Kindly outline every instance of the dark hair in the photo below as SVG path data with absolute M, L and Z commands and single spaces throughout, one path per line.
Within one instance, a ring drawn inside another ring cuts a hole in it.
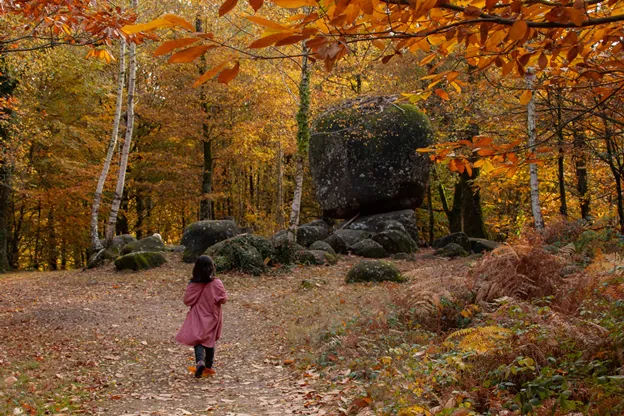
M 209 283 L 215 278 L 216 274 L 216 269 L 213 261 L 211 257 L 206 255 L 202 255 L 197 259 L 193 268 L 192 275 L 190 282 L 195 283 Z

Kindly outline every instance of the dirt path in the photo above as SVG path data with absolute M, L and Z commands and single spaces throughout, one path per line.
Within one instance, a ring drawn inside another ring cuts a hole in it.
M 190 266 L 181 264 L 176 258 L 158 270 L 135 274 L 116 273 L 111 269 L 77 272 L 40 273 L 8 275 L 0 280 L 0 373 L 8 389 L 1 394 L 0 414 L 4 410 L 19 414 L 44 414 L 43 409 L 53 414 L 148 415 L 177 415 L 200 414 L 231 415 L 324 414 L 317 406 L 306 406 L 306 400 L 314 391 L 284 360 L 281 324 L 269 310 L 276 297 L 275 286 L 288 279 L 283 276 L 260 278 L 225 276 L 224 280 L 230 296 L 230 302 L 226 305 L 223 338 L 218 344 L 215 365 L 218 375 L 212 378 L 194 379 L 186 367 L 193 365 L 191 349 L 176 344 L 173 338 L 186 313 L 181 297 L 190 274 Z
M 309 365 L 320 358 L 317 347 L 319 342 L 347 342 L 366 353 L 355 339 L 341 339 L 335 332 L 355 317 L 365 314 L 382 314 L 395 297 L 405 291 L 405 284 L 344 285 L 344 275 L 357 258 L 342 257 L 338 265 L 299 268 L 258 277 L 232 274 L 221 276 L 231 299 L 225 307 L 223 337 L 217 345 L 216 364 L 217 376 L 196 380 L 187 368 L 194 365 L 192 349 L 176 344 L 174 337 L 187 312 L 181 300 L 192 269 L 172 253 L 169 262 L 158 269 L 139 273 L 116 273 L 112 267 L 87 271 L 9 274 L 0 277 L 0 414 L 15 415 L 240 415 L 343 415 L 354 399 L 367 393 L 351 382 L 348 362 L 335 362 L 330 373 L 319 374 Z M 414 262 L 396 262 L 402 271 L 419 269 L 435 275 L 443 260 L 433 260 L 425 253 Z

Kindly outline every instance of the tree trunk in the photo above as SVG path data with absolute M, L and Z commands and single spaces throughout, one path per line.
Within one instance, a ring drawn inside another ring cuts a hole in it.
M 120 41 L 119 68 L 116 105 L 111 136 L 105 160 L 96 188 L 92 205 L 90 234 L 92 250 L 94 253 L 104 248 L 100 241 L 98 230 L 98 223 L 99 209 L 101 202 L 102 193 L 114 153 L 118 138 L 120 122 L 123 104 L 123 94 L 125 79 L 125 56 L 126 44 L 123 38 Z
M 200 202 L 200 220 L 209 220 L 214 218 L 212 206 L 212 199 L 211 195 L 212 191 L 213 163 L 212 141 L 210 135 L 210 128 L 207 121 L 210 114 L 206 96 L 205 87 L 203 84 L 200 88 L 200 103 L 204 117 L 202 124 L 203 165 L 202 178 L 202 194 Z M 200 75 L 206 72 L 206 63 L 205 56 L 202 55 L 199 66 L 199 71 Z M 195 23 L 197 32 L 202 32 L 202 24 L 201 19 L 197 17 Z
M 9 120 L 5 119 L 0 121 L 0 273 L 11 270 L 8 254 L 8 246 L 10 237 L 9 222 L 9 218 L 11 215 L 10 204 L 10 200 L 12 196 L 12 187 L 11 183 L 12 171 L 12 167 L 8 161 L 9 159 L 6 154 L 10 141 L 8 124 Z M 10 76 L 8 68 L 3 58 L 0 59 L 0 100 L 9 100 L 17 86 L 17 82 L 14 78 Z M 9 108 L 4 108 L 0 107 L 0 113 L 9 118 L 12 116 L 13 110 Z
M 588 219 L 590 215 L 590 198 L 588 194 L 588 182 L 587 159 L 587 146 L 585 137 L 580 131 L 574 131 L 574 156 L 575 170 L 577 181 L 577 190 L 579 194 L 579 198 L 581 213 L 581 217 L 584 219 Z
M 49 209 L 48 216 L 48 221 L 47 225 L 48 229 L 48 239 L 47 243 L 48 249 L 48 269 L 54 271 L 58 269 L 58 255 L 56 239 L 56 232 L 54 224 L 54 207 L 51 205 Z
M 304 44 L 303 49 L 304 55 L 302 59 L 301 72 L 301 78 L 299 88 L 299 109 L 296 117 L 298 126 L 297 137 L 296 171 L 295 176 L 295 187 L 289 223 L 289 240 L 295 243 L 297 229 L 300 218 L 301 201 L 303 189 L 304 165 L 304 161 L 308 150 L 310 134 L 309 129 L 310 93 L 310 70 L 308 60 L 308 50 Z
M 129 50 L 129 72 L 127 98 L 127 119 L 124 144 L 120 160 L 120 166 L 115 193 L 110 212 L 106 230 L 106 246 L 109 246 L 115 234 L 117 217 L 123 194 L 125 183 L 126 170 L 132 138 L 134 123 L 134 105 L 137 61 L 136 56 L 136 43 L 130 43 Z M 131 0 L 131 7 L 136 9 L 138 5 L 138 0 Z
M 535 227 L 538 231 L 544 229 L 544 221 L 542 216 L 539 198 L 539 185 L 537 164 L 532 163 L 529 165 L 530 171 L 530 186 L 531 204 Z M 535 157 L 536 139 L 535 103 L 535 98 L 533 94 L 527 106 L 528 146 L 533 158 Z M 529 68 L 526 74 L 526 85 L 529 90 L 534 93 L 535 74 L 533 69 Z
M 622 187 L 622 178 L 624 171 L 616 153 L 615 145 L 613 141 L 612 133 L 604 116 L 602 117 L 605 131 L 605 142 L 607 150 L 607 162 L 615 180 L 618 218 L 619 222 L 620 232 L 624 235 L 624 197 Z

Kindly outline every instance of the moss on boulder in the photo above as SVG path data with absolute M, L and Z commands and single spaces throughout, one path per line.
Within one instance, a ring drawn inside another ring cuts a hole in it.
M 166 251 L 165 245 L 160 236 L 152 235 L 152 236 L 144 238 L 140 240 L 131 242 L 127 244 L 121 249 L 120 254 L 124 255 L 135 252 L 153 252 Z
M 403 282 L 406 280 L 401 274 L 397 267 L 393 263 L 382 260 L 363 260 L 353 266 L 346 276 L 346 283 L 367 282 L 380 282 L 384 281 Z
M 295 261 L 297 264 L 308 265 L 321 265 L 328 264 L 332 265 L 337 263 L 337 258 L 336 256 L 321 250 L 301 250 L 295 253 Z
M 454 243 L 450 243 L 445 246 L 435 251 L 435 255 L 452 258 L 459 257 L 464 257 L 470 255 L 461 245 Z
M 368 258 L 383 258 L 388 257 L 388 252 L 378 243 L 372 239 L 365 239 L 350 247 L 351 252 L 355 255 Z
M 317 250 L 324 251 L 333 255 L 336 256 L 336 252 L 335 251 L 332 247 L 331 245 L 324 241 L 317 241 L 310 245 L 309 249 L 312 250 Z
M 343 104 L 324 113 L 314 121 L 315 131 L 310 140 L 309 156 L 311 172 L 314 180 L 317 197 L 325 216 L 333 218 L 349 218 L 358 213 L 370 214 L 416 208 L 422 203 L 428 179 L 430 162 L 428 156 L 416 154 L 416 149 L 429 146 L 433 138 L 432 126 L 426 115 L 415 106 L 407 103 L 395 104 L 393 97 L 370 97 L 364 99 L 360 98 Z
M 134 270 L 134 271 L 151 269 L 159 266 L 167 262 L 167 260 L 161 252 L 133 252 L 117 258 L 114 263 L 117 270 Z
M 411 253 L 417 251 L 418 249 L 416 242 L 406 233 L 393 229 L 387 230 L 377 234 L 372 237 L 373 240 L 378 243 L 390 254 L 403 253 Z
M 232 270 L 236 270 L 251 274 L 258 275 L 266 271 L 267 267 L 265 261 L 275 256 L 275 249 L 270 241 L 261 237 L 247 234 L 245 235 L 237 236 L 220 242 L 208 248 L 205 253 L 213 258 L 218 272 L 226 272 Z

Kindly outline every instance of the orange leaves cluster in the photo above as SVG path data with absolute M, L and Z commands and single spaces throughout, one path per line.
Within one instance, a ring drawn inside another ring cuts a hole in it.
M 461 140 L 436 144 L 430 147 L 418 149 L 419 153 L 430 153 L 430 159 L 436 163 L 447 161 L 450 172 L 467 173 L 472 176 L 474 168 L 481 168 L 494 175 L 504 174 L 510 177 L 514 175 L 518 169 L 531 163 L 542 163 L 534 153 L 529 152 L 523 160 L 517 155 L 522 151 L 519 147 L 522 142 L 521 138 L 508 143 L 496 144 L 492 137 L 478 135 L 471 140 Z M 551 152 L 550 148 L 543 146 L 536 149 L 537 153 Z

